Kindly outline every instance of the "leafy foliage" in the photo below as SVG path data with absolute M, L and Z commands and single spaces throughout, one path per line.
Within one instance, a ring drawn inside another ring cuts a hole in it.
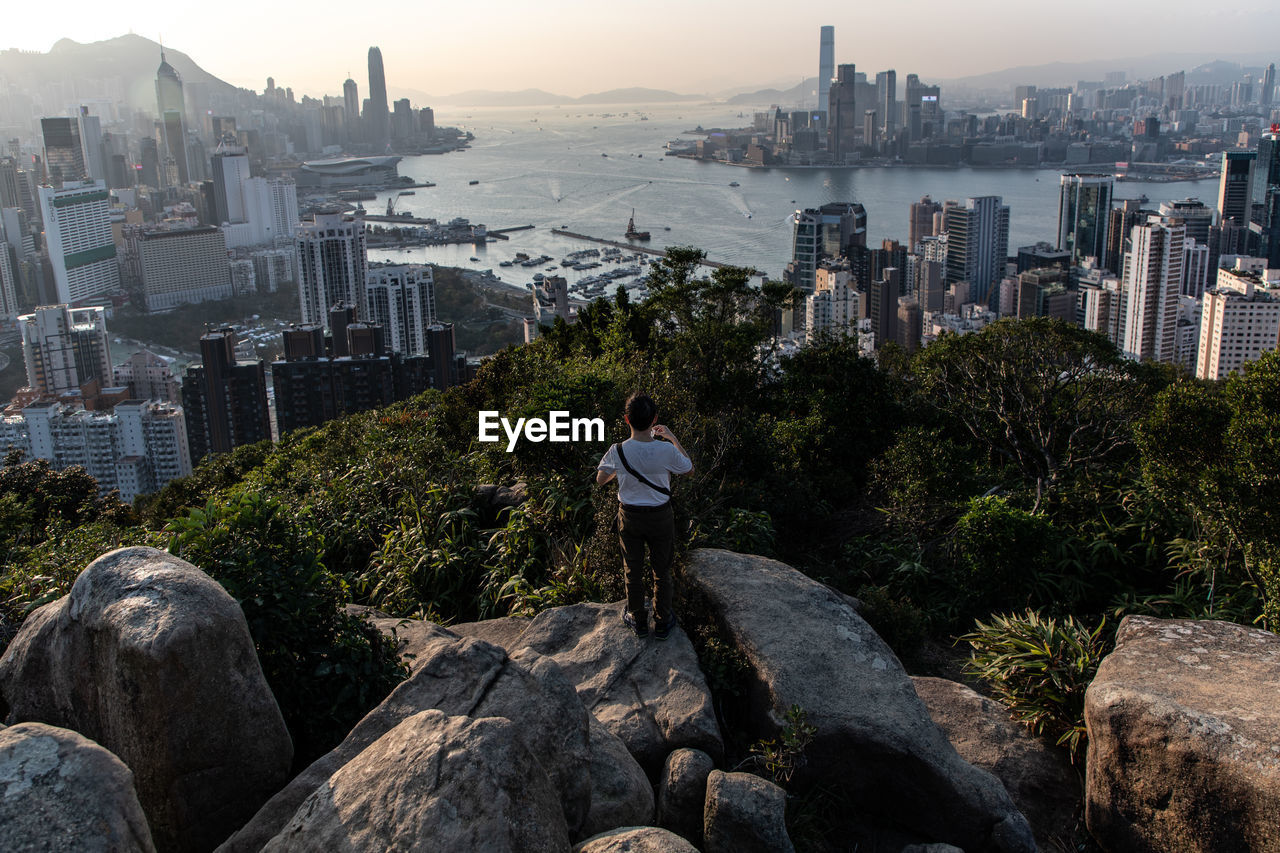
M 807 713 L 799 706 L 793 704 L 785 713 L 785 722 L 781 731 L 776 737 L 762 740 L 755 744 L 751 750 L 755 765 L 776 784 L 785 786 L 790 783 L 795 773 L 806 763 L 805 750 L 812 742 L 817 733 L 817 728 L 808 722 Z
M 290 516 L 278 501 L 248 491 L 223 502 L 213 501 L 169 523 L 169 551 L 204 569 L 241 604 L 267 681 L 279 704 L 295 745 L 295 766 L 303 767 L 337 744 L 371 707 L 381 700 L 406 674 L 392 643 L 366 621 L 343 611 L 346 593 L 344 582 L 326 569 L 320 558 L 321 546 L 303 519 Z
M 1015 718 L 1029 727 L 1034 734 L 1047 736 L 1068 749 L 1074 760 L 1081 758 L 1085 741 L 1084 708 L 1085 691 L 1107 649 L 1103 636 L 1105 620 L 1091 630 L 1070 616 L 1060 620 L 1043 617 L 1038 611 L 1028 610 L 1020 615 L 994 615 L 989 622 L 978 621 L 974 631 L 961 638 L 970 644 L 972 651 L 966 670 L 986 682 L 1000 701 L 1010 708 Z

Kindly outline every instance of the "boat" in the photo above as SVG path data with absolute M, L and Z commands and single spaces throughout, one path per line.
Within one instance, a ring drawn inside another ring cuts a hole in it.
M 729 183 L 730 188 L 731 187 L 739 187 L 741 183 L 734 181 Z
M 630 240 L 647 241 L 651 239 L 650 232 L 637 230 L 634 221 L 634 209 L 632 209 L 632 213 L 629 220 L 625 237 Z
M 607 153 L 603 153 L 602 151 L 601 156 L 604 157 L 608 157 Z
M 672 229 L 668 226 L 664 226 L 664 231 L 669 231 Z
M 480 258 L 472 256 L 469 260 L 472 262 L 479 262 Z
M 476 185 L 480 182 L 477 180 L 472 180 L 468 181 L 469 185 Z

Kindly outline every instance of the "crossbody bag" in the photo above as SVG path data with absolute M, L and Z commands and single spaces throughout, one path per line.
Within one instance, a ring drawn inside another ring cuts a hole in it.
M 620 461 L 629 474 L 637 479 L 644 485 L 670 498 L 672 494 L 671 490 L 654 484 L 632 467 L 627 460 L 620 444 L 614 444 Z

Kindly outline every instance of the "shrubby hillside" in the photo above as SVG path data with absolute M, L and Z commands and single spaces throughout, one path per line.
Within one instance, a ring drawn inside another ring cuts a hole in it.
M 1001 322 L 975 335 L 945 338 L 911 358 L 896 350 L 869 361 L 850 339 L 833 339 L 780 359 L 770 346 L 771 318 L 788 296 L 783 286 L 751 287 L 747 270 L 719 269 L 707 281 L 694 278 L 699 252 L 681 248 L 658 266 L 648 303 L 597 300 L 574 326 L 556 325 L 537 344 L 502 351 L 467 385 L 206 460 L 193 475 L 130 507 L 98 494 L 91 478 L 11 456 L 0 471 L 0 641 L 7 643 L 29 610 L 64 594 L 85 564 L 105 551 L 128 543 L 163 546 L 210 572 L 241 603 L 266 674 L 296 743 L 295 767 L 330 748 L 405 675 L 388 642 L 342 606 L 361 603 L 392 614 L 450 623 L 621 597 L 620 559 L 608 525 L 617 503 L 612 487 L 594 486 L 593 467 L 610 442 L 627 436 L 619 412 L 628 393 L 644 388 L 660 403 L 660 417 L 690 450 L 697 467 L 676 486 L 677 522 L 687 546 L 712 546 L 776 557 L 862 601 L 862 612 L 910 667 L 925 668 L 962 636 L 974 651 L 969 666 L 1023 721 L 1078 751 L 1084 690 L 1124 613 L 1206 617 L 1279 628 L 1280 358 L 1272 354 L 1225 383 L 1199 383 L 1167 369 L 1125 361 L 1106 339 L 1048 320 Z M 479 410 L 497 410 L 512 420 L 562 410 L 610 424 L 606 443 L 481 444 L 476 440 Z M 696 602 L 684 601 L 682 618 L 710 672 L 722 671 L 713 630 L 699 625 Z M 526 484 L 523 504 L 496 507 L 476 486 Z

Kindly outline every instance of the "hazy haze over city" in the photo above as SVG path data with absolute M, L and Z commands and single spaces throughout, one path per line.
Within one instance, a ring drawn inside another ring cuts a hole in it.
M 0 46 L 45 52 L 61 38 L 90 43 L 131 32 L 165 41 L 190 55 L 216 76 L 241 87 L 261 89 L 267 76 L 306 94 L 338 93 L 347 73 L 364 80 L 368 44 L 382 47 L 390 90 L 441 95 L 472 89 L 514 90 L 534 87 L 572 96 L 614 88 L 641 86 L 700 94 L 756 85 L 791 86 L 816 73 L 818 26 L 835 25 L 837 62 L 855 62 L 860 69 L 909 68 L 928 78 L 954 78 L 1022 65 L 1110 58 L 1120 70 L 1126 58 L 1161 53 L 1240 55 L 1272 49 L 1280 33 L 1273 3 L 1251 0 L 1213 9 L 1209 26 L 1205 5 L 1182 0 L 1159 3 L 1119 4 L 1087 0 L 1069 8 L 1037 3 L 1016 6 L 992 0 L 953 4 L 932 0 L 910 4 L 831 4 L 825 9 L 796 9 L 758 0 L 709 0 L 693 4 L 663 0 L 641 4 L 601 4 L 584 0 L 493 0 L 482 7 L 395 1 L 362 7 L 334 4 L 293 5 L 234 2 L 188 9 L 150 0 L 121 5 L 76 0 L 62 4 L 58 16 L 16 15 L 7 19 Z

